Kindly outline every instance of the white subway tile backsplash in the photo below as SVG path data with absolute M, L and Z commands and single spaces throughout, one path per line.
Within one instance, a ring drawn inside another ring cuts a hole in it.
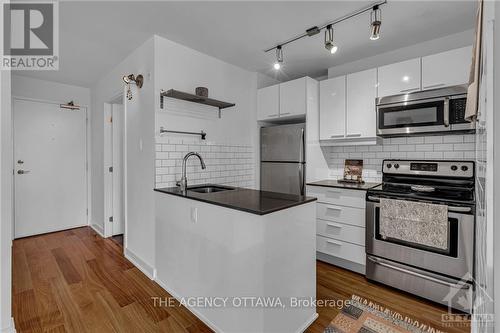
M 441 136 L 427 136 L 425 137 L 424 138 L 424 143 L 442 143 L 443 141 L 443 137 Z
M 410 144 L 423 144 L 424 142 L 424 137 L 408 137 L 407 139 L 407 143 Z
M 199 152 L 203 157 L 207 167 L 205 170 L 201 169 L 200 162 L 196 159 L 189 159 L 187 165 L 186 170 L 189 184 L 194 185 L 206 183 L 213 183 L 244 187 L 255 187 L 255 182 L 254 149 L 252 146 L 219 144 L 212 142 L 205 142 L 198 139 L 182 139 L 174 137 L 157 137 L 155 146 L 156 154 L 156 163 L 155 161 L 156 173 L 155 182 L 157 188 L 175 186 L 177 180 L 180 180 L 181 172 L 182 159 L 187 152 L 192 151 Z
M 462 143 L 464 139 L 464 137 L 471 137 L 473 141 L 474 139 L 474 135 L 448 135 L 443 137 L 443 142 L 446 143 Z
M 432 144 L 419 144 L 421 145 L 416 145 L 416 151 L 433 151 L 434 149 L 434 145 Z
M 389 138 L 383 139 L 381 144 L 369 146 L 345 146 L 323 147 L 325 155 L 329 164 L 331 178 L 342 178 L 345 159 L 351 158 L 362 159 L 364 160 L 363 176 L 366 181 L 381 181 L 381 172 L 383 159 L 463 159 L 475 159 L 475 135 L 445 135 L 443 136 L 426 136 L 399 138 Z

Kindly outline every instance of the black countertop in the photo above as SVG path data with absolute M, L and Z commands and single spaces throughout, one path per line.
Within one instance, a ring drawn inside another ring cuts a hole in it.
M 296 206 L 311 202 L 317 199 L 312 197 L 256 190 L 236 187 L 226 191 L 210 193 L 201 193 L 190 191 L 182 192 L 179 187 L 153 189 L 155 191 L 208 203 L 259 215 L 263 215 Z
M 349 189 L 360 190 L 367 190 L 374 187 L 379 185 L 381 183 L 372 183 L 366 182 L 362 184 L 358 184 L 348 183 L 339 182 L 336 180 L 330 179 L 326 179 L 328 180 L 324 180 L 308 183 L 306 184 L 308 185 L 330 187 Z

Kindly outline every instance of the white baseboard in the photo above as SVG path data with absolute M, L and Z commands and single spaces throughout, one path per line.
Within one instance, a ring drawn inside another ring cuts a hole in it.
M 90 225 L 91 228 L 98 233 L 101 237 L 105 238 L 104 236 L 104 232 L 103 227 L 93 222 Z
M 16 333 L 15 325 L 14 320 L 12 317 L 9 326 L 1 328 L 0 331 L 0 333 Z
M 147 263 L 134 253 L 127 248 L 125 248 L 124 251 L 124 256 L 141 271 L 152 280 L 154 280 L 156 276 L 156 269 Z
M 213 323 L 209 320 L 195 308 L 188 307 L 188 310 L 191 312 L 211 329 L 215 332 L 218 333 L 222 333 L 223 331 Z M 180 302 L 182 297 L 176 292 L 173 290 L 169 288 L 160 280 L 156 277 L 155 282 L 157 283 L 172 296 L 177 300 Z
M 297 333 L 301 333 L 305 332 L 308 327 L 319 317 L 319 315 L 318 313 L 314 313 L 297 331 Z

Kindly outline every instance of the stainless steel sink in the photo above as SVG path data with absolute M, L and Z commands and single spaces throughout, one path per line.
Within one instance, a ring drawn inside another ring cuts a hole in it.
M 203 185 L 199 186 L 192 186 L 187 188 L 188 191 L 191 191 L 199 193 L 213 193 L 231 190 L 235 189 L 234 188 L 225 186 L 217 185 Z

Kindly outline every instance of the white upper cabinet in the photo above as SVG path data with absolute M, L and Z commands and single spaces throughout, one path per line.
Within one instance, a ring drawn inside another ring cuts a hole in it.
M 306 77 L 305 77 L 279 84 L 280 94 L 280 104 L 279 109 L 280 117 L 285 117 L 294 116 L 305 115 L 307 106 L 306 103 L 307 99 L 306 94 L 307 94 L 306 85 Z
M 384 66 L 378 68 L 378 97 L 381 97 L 417 91 L 421 90 L 421 59 L 419 58 L 409 60 Z
M 264 120 L 271 119 L 279 117 L 280 99 L 279 93 L 280 95 L 279 85 L 275 85 L 269 87 L 258 89 L 257 94 L 257 104 L 258 120 Z
M 376 137 L 376 112 L 375 101 L 377 94 L 377 68 L 367 70 L 347 75 L 347 108 L 346 117 L 347 121 L 346 138 L 372 138 Z
M 468 83 L 469 79 L 470 67 L 472 60 L 472 46 L 469 46 L 428 56 L 422 57 L 422 90 L 439 88 L 449 86 L 464 84 Z
M 319 119 L 320 133 L 320 140 L 327 140 L 345 137 L 345 121 L 346 99 L 346 77 L 343 76 L 338 77 L 326 80 L 320 81 L 320 115 Z

